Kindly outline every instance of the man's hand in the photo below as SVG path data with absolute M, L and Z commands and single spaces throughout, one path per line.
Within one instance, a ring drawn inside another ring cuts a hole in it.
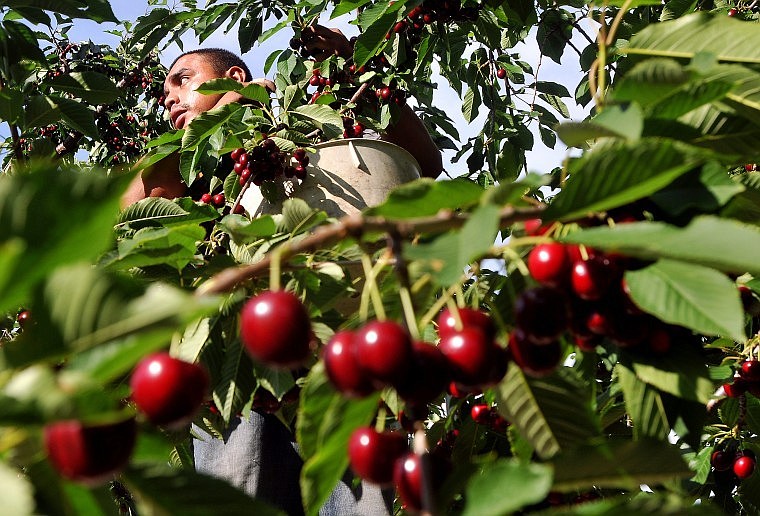
M 352 56 L 353 52 L 352 45 L 339 29 L 329 28 L 319 25 L 313 25 L 302 30 L 301 37 L 304 46 L 317 61 L 322 61 L 333 55 L 348 58 Z

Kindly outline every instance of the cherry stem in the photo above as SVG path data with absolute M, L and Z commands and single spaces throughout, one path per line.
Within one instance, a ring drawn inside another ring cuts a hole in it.
M 247 180 L 244 184 L 233 205 L 232 212 L 233 214 L 236 213 L 244 195 L 252 182 L 252 176 L 247 179 Z
M 275 291 L 280 290 L 280 281 L 282 253 L 283 249 L 282 247 L 278 247 L 272 254 L 272 261 L 271 266 L 269 270 L 269 286 L 270 290 Z
M 412 297 L 408 287 L 401 285 L 399 291 L 401 303 L 404 313 L 406 325 L 411 337 L 415 340 L 420 340 L 420 335 L 416 320 Z
M 459 310 L 458 302 L 451 298 L 447 301 L 447 305 L 450 314 L 454 317 L 455 323 L 455 329 L 460 332 L 463 328 L 463 324 Z M 462 295 L 461 288 L 457 284 L 457 298 L 461 299 Z
M 450 211 L 443 211 L 435 216 L 401 220 L 390 220 L 384 217 L 372 217 L 359 214 L 345 216 L 335 223 L 319 227 L 310 235 L 295 242 L 290 241 L 277 246 L 283 260 L 303 252 L 307 252 L 326 247 L 334 243 L 351 237 L 358 238 L 364 232 L 387 231 L 395 230 L 401 237 L 410 238 L 420 233 L 434 233 L 460 227 L 469 219 L 469 214 Z M 201 285 L 196 292 L 197 296 L 210 295 L 232 291 L 239 283 L 255 277 L 268 270 L 272 262 L 273 251 L 260 261 L 253 264 L 231 267 L 220 272 Z M 500 227 L 508 227 L 518 221 L 540 218 L 544 207 L 518 208 L 507 206 L 501 209 L 500 220 Z
M 381 321 L 385 320 L 386 316 L 381 296 L 376 282 L 376 278 L 380 271 L 387 263 L 384 254 L 373 267 L 369 255 L 364 253 L 361 260 L 364 272 L 366 278 L 361 297 L 361 306 L 364 307 L 360 313 L 364 315 L 366 321 L 367 307 L 367 296 L 372 301 L 372 305 L 377 319 Z

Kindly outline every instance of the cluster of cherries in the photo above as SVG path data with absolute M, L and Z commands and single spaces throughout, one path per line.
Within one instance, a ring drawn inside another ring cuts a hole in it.
M 723 384 L 722 388 L 726 396 L 733 398 L 738 398 L 744 395 L 748 392 L 756 397 L 760 397 L 760 360 L 749 359 L 742 362 L 732 382 Z
M 438 316 L 438 330 L 441 338 L 438 346 L 420 341 L 413 341 L 402 326 L 392 321 L 370 321 L 355 331 L 343 330 L 333 336 L 323 350 L 325 369 L 329 379 L 337 390 L 348 397 L 361 397 L 388 386 L 395 388 L 400 397 L 413 406 L 419 406 L 434 400 L 453 382 L 465 390 L 474 390 L 498 383 L 505 374 L 508 361 L 507 351 L 494 342 L 495 328 L 487 314 L 474 309 L 460 308 L 456 312 L 446 309 Z
M 735 479 L 742 480 L 749 478 L 754 472 L 756 465 L 756 457 L 753 451 L 746 449 L 741 449 L 731 450 L 730 446 L 723 450 L 717 450 L 712 453 L 710 463 L 716 478 L 717 481 L 726 480 L 734 481 Z
M 510 347 L 514 360 L 526 370 L 539 375 L 550 372 L 561 358 L 561 349 L 558 337 L 568 329 L 572 335 L 575 343 L 582 351 L 592 351 L 607 338 L 622 348 L 657 354 L 668 353 L 675 339 L 684 333 L 681 328 L 667 324 L 650 315 L 643 313 L 631 300 L 623 277 L 625 270 L 639 265 L 621 256 L 604 253 L 593 249 L 553 242 L 536 245 L 527 256 L 527 267 L 532 277 L 540 286 L 526 290 L 517 299 L 515 305 L 516 328 L 510 336 Z M 526 222 L 526 234 L 538 235 L 545 230 L 539 220 Z
M 309 163 L 309 158 L 304 148 L 298 148 L 293 152 L 292 157 L 296 162 L 296 166 L 290 165 L 288 153 L 282 151 L 271 138 L 265 137 L 258 145 L 249 151 L 244 148 L 239 148 L 232 151 L 230 156 L 234 163 L 233 170 L 239 177 L 240 184 L 245 185 L 249 180 L 259 187 L 264 181 L 273 180 L 277 175 L 284 174 L 287 178 L 295 177 L 302 180 L 306 177 L 306 167 Z
M 46 425 L 44 429 L 44 445 L 51 464 L 65 478 L 93 485 L 105 482 L 126 465 L 135 446 L 138 429 L 136 417 L 129 417 L 118 421 L 93 424 L 74 419 L 58 421 Z M 136 366 L 130 378 L 131 400 L 135 407 L 150 423 L 170 429 L 177 429 L 189 423 L 203 403 L 209 387 L 209 376 L 205 369 L 199 365 L 174 358 L 164 351 L 144 357 Z

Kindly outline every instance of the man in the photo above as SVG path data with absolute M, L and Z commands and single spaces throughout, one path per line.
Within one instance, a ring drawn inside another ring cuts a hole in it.
M 170 67 L 164 87 L 166 109 L 175 128 L 180 129 L 185 127 L 199 114 L 223 105 L 243 100 L 237 92 L 204 95 L 195 91 L 202 83 L 216 78 L 227 77 L 243 83 L 253 82 L 274 91 L 274 83 L 265 79 L 253 79 L 247 66 L 237 55 L 222 49 L 202 49 L 181 54 Z M 404 106 L 398 121 L 380 138 L 405 148 L 418 161 L 423 176 L 436 178 L 442 170 L 441 154 L 421 121 L 409 106 Z M 173 198 L 187 195 L 187 189 L 178 172 L 178 156 L 172 156 L 143 172 L 132 184 L 122 199 L 122 204 L 126 206 L 146 197 L 160 197 Z M 303 30 L 304 34 L 308 34 L 305 45 L 310 54 L 320 61 L 331 54 L 349 57 L 352 53 L 352 46 L 339 30 L 316 25 Z
M 222 440 L 211 437 L 196 427 L 193 431 L 200 437 L 194 440 L 194 453 L 197 469 L 201 472 L 223 478 L 254 496 L 264 499 L 291 514 L 302 514 L 302 504 L 299 486 L 299 477 L 302 464 L 291 432 L 274 416 L 252 411 L 249 420 L 235 419 Z M 165 105 L 173 125 L 179 129 L 184 128 L 199 114 L 223 105 L 242 100 L 240 95 L 234 92 L 206 95 L 196 92 L 200 84 L 215 78 L 228 77 L 243 83 L 254 82 L 274 91 L 274 84 L 264 79 L 253 80 L 249 69 L 238 56 L 221 49 L 203 49 L 182 54 L 170 67 L 165 84 Z M 387 515 L 392 513 L 393 492 L 365 483 L 353 487 L 352 476 L 348 472 L 319 513 L 325 515 L 359 514 L 364 515 Z M 424 176 L 435 177 L 442 171 L 441 155 L 422 123 L 407 105 L 398 122 L 381 138 L 406 148 L 418 161 Z M 126 206 L 148 196 L 173 198 L 187 195 L 187 186 L 182 182 L 178 169 L 178 159 L 176 155 L 160 162 L 142 173 L 131 185 L 121 201 Z M 319 61 L 332 54 L 350 57 L 352 47 L 340 31 L 319 26 L 306 28 L 305 47 Z

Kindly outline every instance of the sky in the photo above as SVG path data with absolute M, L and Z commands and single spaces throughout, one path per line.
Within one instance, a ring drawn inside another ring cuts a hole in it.
M 581 77 L 577 57 L 570 51 L 568 64 L 559 65 L 548 58 L 540 59 L 540 53 L 533 37 L 513 50 L 520 53 L 523 60 L 531 64 L 534 70 L 540 65 L 539 80 L 557 82 L 566 85 L 571 93 Z M 454 91 L 441 78 L 435 97 L 435 106 L 445 110 L 454 121 L 461 136 L 475 135 L 482 119 L 477 119 L 471 124 L 467 124 L 461 114 L 461 102 Z M 544 173 L 561 164 L 568 152 L 559 140 L 553 150 L 545 147 L 535 133 L 534 150 L 528 152 L 527 159 L 529 171 Z M 119 40 L 105 31 L 120 28 L 115 24 L 77 20 L 69 35 L 72 41 L 92 40 L 97 43 L 109 43 L 115 45 Z M 242 56 L 255 76 L 262 76 L 265 58 L 272 52 L 287 46 L 290 36 L 287 31 L 283 31 Z M 110 3 L 117 19 L 133 21 L 149 11 L 148 0 L 115 0 Z M 237 40 L 237 28 L 226 35 L 221 28 L 204 42 L 202 46 L 226 48 L 239 54 L 240 50 Z M 453 151 L 445 151 L 444 156 L 444 166 L 449 175 L 454 176 L 466 172 L 464 160 L 456 164 L 451 163 Z M 340 28 L 347 36 L 357 35 L 358 30 L 343 18 L 336 21 L 327 21 L 322 24 Z M 183 51 L 176 45 L 171 45 L 162 52 L 161 59 L 164 64 L 169 64 Z M 587 116 L 588 110 L 575 105 L 569 98 L 566 102 L 573 120 L 579 120 Z M 185 51 L 200 46 L 190 30 L 183 38 Z M 586 41 L 579 41 L 577 46 L 584 49 Z M 172 0 L 166 2 L 171 8 Z M 271 71 L 267 78 L 273 79 Z M 594 30 L 586 31 L 592 34 Z

